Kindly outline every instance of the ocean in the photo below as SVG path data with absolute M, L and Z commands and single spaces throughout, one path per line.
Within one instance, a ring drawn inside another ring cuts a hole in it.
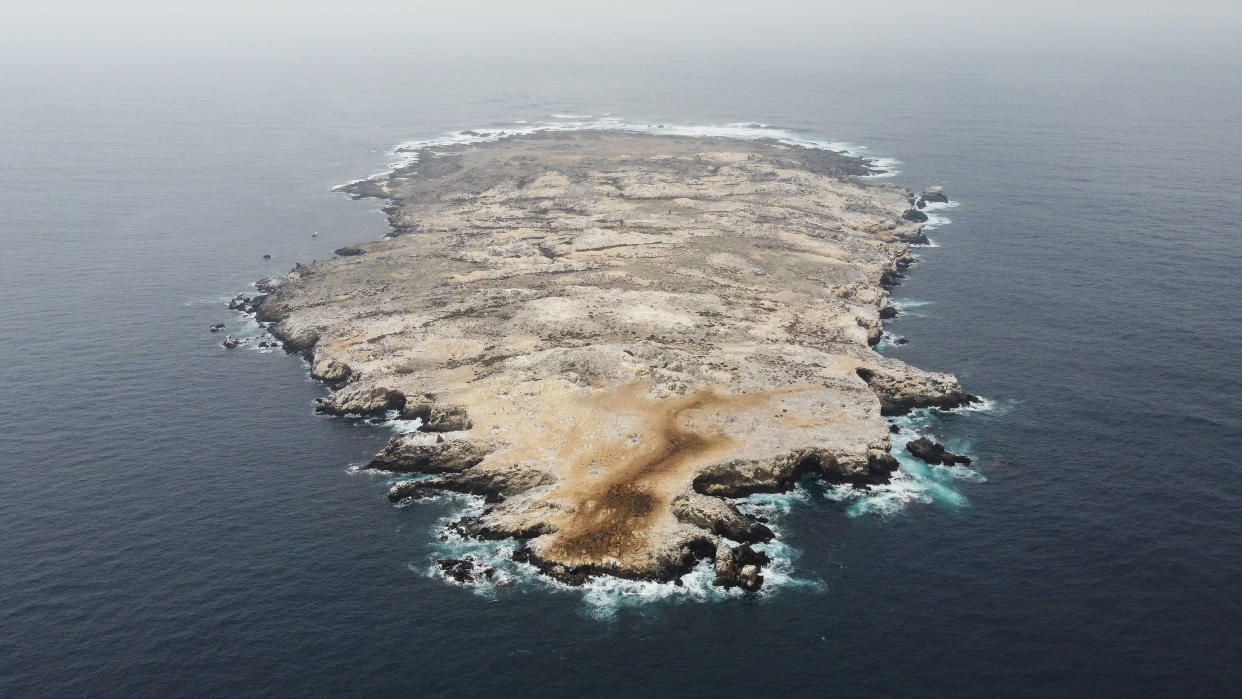
M 1242 471 L 1242 382 L 1238 373 L 1242 252 L 1242 98 L 1235 59 L 1104 54 L 1029 60 L 946 59 L 931 73 L 894 58 L 616 65 L 466 62 L 367 70 L 357 63 L 311 65 L 210 60 L 77 65 L 36 63 L 0 76 L 0 192 L 0 321 L 0 695 L 784 694 L 905 695 L 1224 695 L 1242 692 Z M 477 130 L 614 125 L 716 133 L 766 131 L 848 147 L 889 164 L 891 181 L 915 190 L 941 184 L 954 204 L 933 211 L 932 242 L 893 293 L 901 309 L 881 350 L 922 368 L 952 372 L 986 401 L 980 409 L 905 417 L 902 423 L 973 457 L 970 469 L 928 469 L 907 458 L 895 486 L 865 496 L 808 482 L 789 495 L 756 497 L 747 507 L 770 515 L 781 536 L 780 564 L 760 596 L 632 583 L 561 589 L 514 573 L 510 584 L 475 590 L 432 574 L 432 559 L 465 544 L 436 538 L 444 519 L 474 504 L 456 497 L 399 508 L 386 502 L 384 478 L 354 471 L 392 435 L 392 426 L 316 416 L 313 401 L 327 393 L 298 357 L 249 347 L 226 352 L 208 325 L 253 332 L 226 302 L 255 281 L 388 232 L 377 200 L 352 201 L 330 188 L 389 168 L 395 145 Z

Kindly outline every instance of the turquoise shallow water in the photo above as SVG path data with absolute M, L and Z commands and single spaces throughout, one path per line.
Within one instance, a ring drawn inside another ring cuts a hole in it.
M 0 372 L 6 390 L 0 405 L 0 687 L 5 695 L 113 693 L 664 693 L 1043 694 L 1228 693 L 1238 683 L 1241 478 L 1234 453 L 1242 440 L 1236 354 L 1242 105 L 1219 64 L 1101 58 L 1024 64 L 948 61 L 938 79 L 911 88 L 909 63 L 853 63 L 598 65 L 409 68 L 399 82 L 347 63 L 299 68 L 272 65 L 96 66 L 65 73 L 39 64 L 4 73 L 3 153 Z M 865 497 L 808 483 L 790 495 L 754 499 L 782 534 L 776 585 L 756 599 L 702 588 L 560 590 L 532 580 L 469 591 L 428 573 L 433 557 L 460 544 L 436 540 L 437 526 L 465 503 L 449 500 L 396 509 L 384 500 L 384 479 L 349 471 L 385 441 L 389 428 L 314 416 L 313 400 L 324 392 L 295 357 L 219 348 L 212 321 L 243 329 L 224 303 L 253 280 L 386 232 L 375 202 L 351 202 L 328 188 L 385 168 L 393 144 L 461 130 L 557 120 L 550 114 L 609 115 L 632 122 L 702 125 L 758 122 L 900 160 L 896 182 L 914 188 L 941 183 L 956 203 L 895 295 L 904 305 L 887 329 L 910 342 L 883 350 L 925 368 L 957 372 L 969 390 L 993 401 L 988 410 L 903 418 L 903 429 L 925 431 L 977 459 L 968 472 L 932 469 L 906 459 L 895 487 Z

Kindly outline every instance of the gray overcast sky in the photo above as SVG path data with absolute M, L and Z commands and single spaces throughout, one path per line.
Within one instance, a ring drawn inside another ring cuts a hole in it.
M 579 2 L 457 0 L 332 2 L 152 2 L 148 0 L 5 2 L 0 38 L 9 47 L 136 50 L 153 49 L 279 49 L 284 46 L 323 42 L 325 50 L 406 45 L 437 51 L 458 49 L 499 52 L 518 50 L 662 48 L 761 51 L 954 46 L 960 49 L 1045 49 L 1060 46 L 1199 48 L 1230 46 L 1242 32 L 1242 3 L 1227 0 L 1175 2 L 1060 0 L 1015 3 L 968 0 L 793 2 L 782 0 L 651 1 Z

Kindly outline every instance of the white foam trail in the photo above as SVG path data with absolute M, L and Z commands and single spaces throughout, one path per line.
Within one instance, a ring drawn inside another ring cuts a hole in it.
M 919 310 L 932 304 L 932 302 L 918 299 L 907 298 L 905 299 L 890 299 L 890 305 L 898 311 L 899 317 L 904 316 L 908 318 L 920 318 L 925 317 L 925 314 Z
M 183 305 L 189 307 L 204 305 L 219 305 L 226 304 L 233 299 L 232 295 L 225 297 L 207 297 L 187 300 L 183 302 Z
M 930 305 L 934 302 L 931 301 L 911 298 L 903 298 L 899 299 L 892 299 L 889 303 L 899 310 L 903 310 Z

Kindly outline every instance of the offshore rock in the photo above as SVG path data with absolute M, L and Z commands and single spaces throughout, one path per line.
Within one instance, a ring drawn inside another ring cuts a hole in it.
M 495 573 L 494 568 L 479 566 L 476 560 L 470 557 L 460 559 L 438 559 L 435 564 L 443 571 L 446 576 L 462 584 L 470 584 L 478 582 L 480 578 L 488 580 L 492 579 Z
M 397 437 L 372 461 L 373 468 L 419 474 L 392 486 L 388 497 L 398 501 L 446 492 L 476 493 L 491 504 L 484 513 L 454 525 L 467 537 L 523 539 L 521 557 L 552 577 L 575 585 L 598 574 L 674 581 L 704 558 L 718 557 L 718 541 L 766 542 L 772 530 L 739 512 L 727 498 L 792 489 L 803 477 L 866 486 L 886 482 L 896 466 L 882 415 L 921 406 L 944 406 L 969 399 L 951 375 L 925 372 L 874 352 L 890 284 L 910 262 L 909 242 L 922 236 L 919 224 L 905 217 L 911 193 L 889 184 L 850 177 L 869 173 L 866 160 L 781 143 L 602 132 L 562 132 L 517 136 L 490 143 L 423 149 L 415 165 L 343 189 L 353 196 L 385 198 L 392 238 L 350 246 L 361 252 L 294 268 L 257 301 L 256 316 L 292 352 L 301 352 L 335 391 L 319 406 L 324 413 L 365 415 L 391 411 L 422 421 L 422 434 Z M 733 551 L 732 585 L 752 589 L 762 584 L 762 562 Z
M 949 200 L 942 187 L 935 186 L 924 189 L 916 201 L 916 206 L 920 209 L 924 208 L 927 203 L 948 203 Z
M 950 466 L 958 463 L 963 464 L 970 464 L 972 460 L 968 457 L 948 452 L 942 444 L 936 443 L 925 437 L 907 443 L 906 447 L 907 451 L 918 458 L 930 464 L 941 464 Z

